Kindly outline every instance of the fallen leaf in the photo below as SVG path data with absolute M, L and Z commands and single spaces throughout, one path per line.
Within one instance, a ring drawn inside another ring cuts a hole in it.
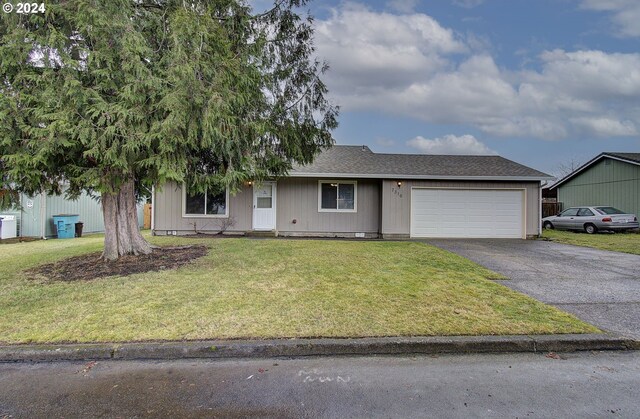
M 97 363 L 96 361 L 91 361 L 86 364 L 85 365 L 83 369 L 76 372 L 76 374 L 81 372 L 84 374 L 85 374 L 91 370 Z

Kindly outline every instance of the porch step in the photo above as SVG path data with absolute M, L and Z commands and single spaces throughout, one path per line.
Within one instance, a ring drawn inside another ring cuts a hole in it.
M 245 235 L 248 237 L 270 238 L 278 237 L 277 236 L 277 231 L 273 230 L 269 231 L 262 231 L 250 230 L 252 231 L 247 231 Z

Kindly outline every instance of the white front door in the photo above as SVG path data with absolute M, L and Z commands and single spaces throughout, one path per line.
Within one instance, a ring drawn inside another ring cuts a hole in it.
M 264 182 L 259 186 L 254 184 L 253 191 L 253 230 L 266 230 L 268 231 L 275 230 L 276 226 L 276 182 Z

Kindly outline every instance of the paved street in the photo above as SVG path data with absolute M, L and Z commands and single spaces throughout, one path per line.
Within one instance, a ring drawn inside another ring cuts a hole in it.
M 640 339 L 640 256 L 536 240 L 460 240 L 449 239 L 445 240 L 425 240 L 426 242 L 459 254 L 511 279 L 500 283 L 569 312 L 588 322 L 607 330 L 629 337 Z
M 319 417 L 560 417 L 638 417 L 640 413 L 640 352 L 588 352 L 561 355 L 564 359 L 550 358 L 540 354 L 463 355 L 400 357 L 326 358 L 215 361 L 197 360 L 163 362 L 153 361 L 105 361 L 94 364 L 83 363 L 0 364 L 0 417 L 20 418 L 49 417 L 239 417 L 252 416 L 280 418 Z

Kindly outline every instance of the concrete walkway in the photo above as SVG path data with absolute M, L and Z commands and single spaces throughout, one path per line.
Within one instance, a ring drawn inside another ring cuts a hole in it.
M 442 239 L 438 240 L 425 240 L 425 242 L 458 254 L 508 277 L 511 281 L 499 281 L 504 285 L 555 306 L 605 330 L 635 339 L 640 339 L 640 256 L 544 241 L 479 239 L 473 240 Z

